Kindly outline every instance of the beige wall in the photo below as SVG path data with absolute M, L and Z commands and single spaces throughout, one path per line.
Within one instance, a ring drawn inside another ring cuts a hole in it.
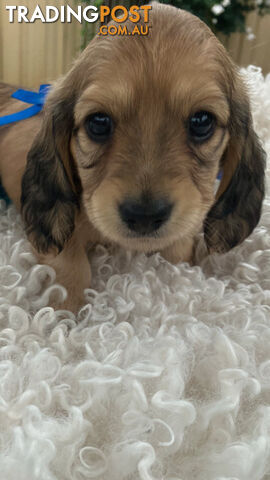
M 246 66 L 251 64 L 259 66 L 263 69 L 264 74 L 270 73 L 270 14 L 262 17 L 253 13 L 248 16 L 247 25 L 252 28 L 252 30 L 255 35 L 255 39 L 251 41 L 248 40 L 246 35 L 240 34 L 239 33 L 233 34 L 229 37 L 220 36 L 220 38 L 237 64 L 241 66 Z
M 74 56 L 80 51 L 81 39 L 80 31 L 82 26 L 76 21 L 70 24 L 63 24 L 59 22 L 49 24 L 45 24 L 38 21 L 34 23 L 9 23 L 8 18 L 8 13 L 5 9 L 5 4 L 18 5 L 24 5 L 31 8 L 38 3 L 42 9 L 46 4 L 58 6 L 67 3 L 71 4 L 71 2 L 55 0 L 50 0 L 50 2 L 43 0 L 36 1 L 32 0 L 12 0 L 12 2 L 6 2 L 0 0 L 0 79 L 8 83 L 33 87 L 38 85 L 55 79 L 67 70 Z
M 33 24 L 28 23 L 8 23 L 8 13 L 5 9 L 6 2 L 1 1 L 0 10 L 0 79 L 8 83 L 30 87 L 36 87 L 41 83 L 45 83 L 53 80 L 68 70 L 70 63 L 80 50 L 81 42 L 81 25 L 76 21 L 70 24 L 62 24 L 58 22 L 51 24 L 44 24 L 37 22 Z M 239 65 L 245 66 L 251 63 L 262 67 L 265 74 L 270 72 L 270 15 L 262 18 L 253 14 L 248 18 L 248 23 L 252 28 L 256 36 L 256 40 L 248 41 L 245 35 L 235 34 L 229 38 L 223 37 L 223 42 Z M 9 4 L 16 5 L 22 4 L 32 8 L 38 3 L 42 9 L 47 4 L 58 6 L 65 3 L 72 4 L 67 0 L 63 1 L 55 0 L 34 2 L 33 0 L 14 0 Z

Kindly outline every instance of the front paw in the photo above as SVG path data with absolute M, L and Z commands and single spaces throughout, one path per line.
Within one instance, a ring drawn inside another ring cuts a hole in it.
M 194 241 L 189 239 L 187 240 L 183 239 L 179 239 L 173 244 L 169 247 L 166 248 L 160 252 L 163 257 L 169 262 L 175 265 L 181 262 L 187 262 L 192 265 L 193 263 Z
M 67 295 L 67 298 L 63 301 L 54 301 L 50 302 L 50 306 L 55 310 L 66 310 L 71 311 L 76 316 L 79 311 L 87 302 L 84 296 L 76 297 L 72 297 L 74 296 Z

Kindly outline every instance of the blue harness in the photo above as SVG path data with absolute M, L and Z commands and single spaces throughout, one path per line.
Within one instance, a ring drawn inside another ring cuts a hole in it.
M 14 92 L 11 96 L 13 98 L 32 105 L 32 106 L 25 109 L 16 113 L 0 117 L 0 126 L 3 126 L 29 118 L 37 114 L 42 110 L 45 100 L 50 88 L 50 84 L 45 84 L 40 86 L 38 93 L 21 89 Z
M 14 92 L 11 96 L 13 98 L 32 105 L 32 106 L 25 109 L 21 111 L 8 115 L 0 117 L 0 127 L 29 118 L 39 113 L 42 109 L 45 102 L 46 97 L 49 92 L 50 86 L 49 84 L 44 84 L 39 87 L 39 92 L 34 92 L 26 90 L 20 89 Z M 9 198 L 6 193 L 3 187 L 0 182 L 0 200 L 4 199 L 7 205 L 11 203 Z

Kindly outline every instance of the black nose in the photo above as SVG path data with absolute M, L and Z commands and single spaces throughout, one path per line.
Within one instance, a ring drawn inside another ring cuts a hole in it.
M 159 229 L 168 219 L 171 213 L 172 208 L 172 204 L 165 200 L 161 199 L 158 200 L 137 202 L 132 200 L 127 200 L 119 206 L 120 215 L 122 219 L 128 227 L 131 230 L 142 235 L 147 235 L 152 233 Z

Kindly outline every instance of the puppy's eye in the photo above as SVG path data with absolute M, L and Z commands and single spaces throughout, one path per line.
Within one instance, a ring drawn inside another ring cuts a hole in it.
M 85 123 L 85 128 L 88 135 L 90 139 L 98 143 L 102 143 L 107 141 L 111 135 L 113 130 L 113 123 L 111 117 L 104 113 L 98 112 L 90 115 L 86 118 Z
M 204 111 L 199 111 L 192 116 L 189 120 L 189 132 L 193 139 L 199 141 L 203 141 L 209 138 L 212 134 L 214 130 L 215 122 L 215 118 L 211 113 Z

